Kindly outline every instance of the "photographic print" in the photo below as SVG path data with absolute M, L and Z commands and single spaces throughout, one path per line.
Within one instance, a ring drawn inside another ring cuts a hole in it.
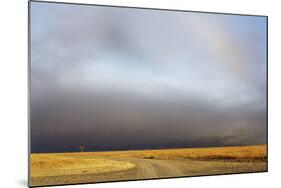
M 29 1 L 29 130 L 29 187 L 42 186 L 168 178 L 258 172 L 267 172 L 267 16 L 245 15 L 186 11 L 95 5 Z

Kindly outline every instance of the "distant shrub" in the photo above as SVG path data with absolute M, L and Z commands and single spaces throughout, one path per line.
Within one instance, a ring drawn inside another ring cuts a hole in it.
M 144 159 L 155 159 L 155 157 L 153 156 L 145 156 Z

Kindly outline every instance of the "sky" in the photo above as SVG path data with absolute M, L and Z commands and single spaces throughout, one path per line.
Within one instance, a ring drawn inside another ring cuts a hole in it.
M 30 99 L 31 153 L 79 151 L 79 146 L 84 145 L 88 151 L 98 151 L 169 148 L 227 146 L 263 144 L 267 142 L 266 62 L 266 17 L 218 14 L 126 8 L 35 2 L 31 2 L 30 16 L 31 84 Z

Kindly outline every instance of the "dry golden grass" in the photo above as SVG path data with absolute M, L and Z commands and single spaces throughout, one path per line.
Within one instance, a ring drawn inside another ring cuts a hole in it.
M 123 162 L 105 159 L 95 159 L 71 157 L 71 155 L 67 154 L 31 154 L 31 177 L 50 176 L 68 175 L 79 174 L 92 173 L 107 172 L 125 170 L 136 167 L 135 165 L 129 162 Z
M 197 148 L 177 149 L 171 149 L 149 150 L 137 150 L 123 151 L 101 152 L 91 152 L 83 153 L 82 155 L 94 156 L 127 157 L 159 159 L 178 159 L 182 158 L 186 159 L 190 158 L 191 159 L 262 159 L 266 158 L 266 145 L 258 145 L 254 146 L 245 146 L 223 147 Z M 72 155 L 81 155 L 81 153 L 72 153 Z
M 139 150 L 123 151 L 101 152 L 84 152 L 62 153 L 31 154 L 31 186 L 81 183 L 141 179 L 157 178 L 164 177 L 192 176 L 214 174 L 236 173 L 247 172 L 261 172 L 267 170 L 267 145 L 258 145 L 256 146 L 218 147 L 208 148 L 169 149 L 153 150 Z

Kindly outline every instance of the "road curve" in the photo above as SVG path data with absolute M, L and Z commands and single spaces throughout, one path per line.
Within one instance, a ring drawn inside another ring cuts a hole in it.
M 104 159 L 120 161 L 130 162 L 134 164 L 135 168 L 131 169 L 112 172 L 98 173 L 88 173 L 76 175 L 54 176 L 31 178 L 33 186 L 40 185 L 72 184 L 83 183 L 105 182 L 112 181 L 132 180 L 141 179 L 150 179 L 170 177 L 196 176 L 200 175 L 219 174 L 235 173 L 248 172 L 257 172 L 266 170 L 266 163 L 260 161 L 246 162 L 212 161 L 197 161 L 185 159 L 179 160 L 146 159 L 142 158 L 108 157 L 103 157 Z

